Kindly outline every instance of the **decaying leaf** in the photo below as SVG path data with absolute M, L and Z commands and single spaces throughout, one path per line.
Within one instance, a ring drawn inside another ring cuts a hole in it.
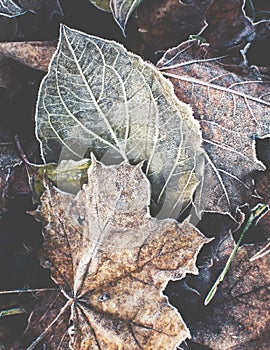
M 0 42 L 0 56 L 4 57 L 8 57 L 13 59 L 26 65 L 32 68 L 37 69 L 48 72 L 48 67 L 53 54 L 55 52 L 56 48 L 53 42 L 40 42 Z
M 8 16 L 9 17 L 13 17 L 21 15 L 29 11 L 35 12 L 39 11 L 42 6 L 50 7 L 50 15 L 51 17 L 55 14 L 57 13 L 61 15 L 63 14 L 62 11 L 60 4 L 58 0 L 50 0 L 47 5 L 47 1 L 43 0 L 20 0 L 16 1 L 10 0 L 0 0 L 0 15 Z
M 122 31 L 124 36 L 125 36 L 125 31 L 126 25 L 130 17 L 134 11 L 139 5 L 142 1 L 143 0 L 90 0 L 91 3 L 100 9 L 107 11 L 111 11 L 116 22 L 118 24 Z
M 162 292 L 169 279 L 179 279 L 190 273 L 197 273 L 195 263 L 197 254 L 202 245 L 208 241 L 192 226 L 187 222 L 180 224 L 172 219 L 159 220 L 151 217 L 149 212 L 150 194 L 150 184 L 141 169 L 141 164 L 133 166 L 125 162 L 118 165 L 106 166 L 94 160 L 88 172 L 88 183 L 76 196 L 62 192 L 53 187 L 49 186 L 42 196 L 41 205 L 35 215 L 43 222 L 44 254 L 43 266 L 51 269 L 52 277 L 59 286 L 62 293 L 49 295 L 50 307 L 40 313 L 38 308 L 30 320 L 29 327 L 25 337 L 26 342 L 37 334 L 37 340 L 27 344 L 29 350 L 42 341 L 46 344 L 46 349 L 67 349 L 68 341 L 70 349 L 148 349 L 174 349 L 189 333 L 176 309 L 169 305 Z M 40 328 L 38 324 L 42 325 L 42 335 L 36 333 Z M 40 309 L 49 304 L 39 303 Z
M 255 149 L 255 138 L 269 136 L 270 122 L 269 81 L 264 79 L 260 75 L 252 74 L 246 66 L 245 70 L 249 72 L 240 76 L 227 69 L 218 59 L 205 59 L 205 45 L 198 47 L 197 41 L 190 41 L 180 45 L 176 48 L 169 50 L 160 61 L 158 66 L 165 76 L 170 78 L 174 85 L 176 94 L 180 99 L 192 105 L 196 118 L 200 123 L 203 135 L 204 145 L 208 160 L 204 172 L 204 177 L 194 203 L 198 211 L 206 210 L 234 214 L 237 206 L 246 202 L 252 192 L 253 186 L 251 175 L 257 169 L 264 169 L 263 164 L 256 158 Z
M 179 44 L 181 42 L 187 40 L 190 34 L 198 34 L 205 26 L 205 18 L 206 10 L 212 0 L 198 1 L 185 1 L 187 2 L 176 0 L 156 0 L 154 1 L 143 1 L 138 10 L 138 26 L 146 47 L 150 48 L 153 52 L 167 49 Z
M 109 12 L 111 12 L 110 0 L 89 0 L 93 5 L 102 10 Z
M 13 0 L 1 0 L 0 3 L 0 14 L 2 15 L 11 17 L 20 15 L 26 12 L 26 10 L 17 5 Z
M 227 349 L 240 350 L 251 350 L 260 349 L 265 350 L 269 349 L 269 338 L 270 316 L 269 303 L 270 305 L 270 275 L 269 271 L 270 255 L 266 255 L 260 259 L 250 262 L 250 258 L 260 249 L 261 244 L 248 245 L 240 248 L 230 269 L 226 277 L 220 286 L 217 293 L 209 306 L 209 310 L 203 318 L 202 316 L 199 322 L 191 326 L 192 339 L 195 343 L 204 345 L 214 350 L 223 350 Z
M 185 206 L 190 202 L 190 198 L 198 182 L 202 167 L 203 157 L 201 147 L 201 137 L 197 122 L 193 119 L 190 107 L 178 100 L 173 93 L 171 84 L 153 67 L 134 54 L 127 52 L 122 45 L 82 33 L 62 26 L 58 48 L 50 66 L 50 71 L 41 84 L 36 113 L 36 133 L 41 145 L 42 156 L 46 162 L 57 162 L 61 159 L 78 159 L 88 157 L 91 150 L 104 164 L 114 164 L 126 160 L 133 164 L 146 160 L 145 171 L 152 186 L 152 209 L 160 218 L 169 217 L 177 218 Z
M 210 50 L 215 51 L 219 53 L 224 52 L 236 47 L 240 47 L 253 40 L 256 35 L 255 28 L 250 19 L 245 14 L 244 9 L 243 11 L 244 4 L 243 0 L 229 0 L 225 1 L 221 0 L 216 0 L 211 2 L 207 10 L 205 19 L 207 24 L 206 27 L 201 34 L 210 44 Z
M 2 130 L 0 133 L 0 215 L 8 209 L 8 203 L 11 198 L 16 194 L 21 193 L 29 193 L 30 190 L 28 185 L 27 178 L 22 165 L 22 161 L 17 152 L 14 142 L 11 141 L 10 136 L 6 131 L 6 133 Z

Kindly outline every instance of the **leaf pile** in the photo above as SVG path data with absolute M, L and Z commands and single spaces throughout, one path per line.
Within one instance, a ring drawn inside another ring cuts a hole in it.
M 230 0 L 157 0 L 153 2 L 137 0 L 93 0 L 77 3 L 71 0 L 60 1 L 0 0 L 0 86 L 0 105 L 9 107 L 0 129 L 0 210 L 5 212 L 9 200 L 16 194 L 29 191 L 25 170 L 13 144 L 14 135 L 18 134 L 25 144 L 33 131 L 33 108 L 36 90 L 53 54 L 49 71 L 41 85 L 36 111 L 36 135 L 40 143 L 44 165 L 36 165 L 41 159 L 25 149 L 31 162 L 23 155 L 32 188 L 40 205 L 33 215 L 43 223 L 44 246 L 40 254 L 43 269 L 33 271 L 26 262 L 32 260 L 39 243 L 29 247 L 23 231 L 23 222 L 13 203 L 1 220 L 1 262 L 11 264 L 11 285 L 42 287 L 51 285 L 48 268 L 56 285 L 55 290 L 35 293 L 36 298 L 30 298 L 36 305 L 21 341 L 15 343 L 14 350 L 49 349 L 174 349 L 179 345 L 182 349 L 248 350 L 269 348 L 269 241 L 242 247 L 215 297 L 207 308 L 202 303 L 214 280 L 221 271 L 234 244 L 231 233 L 245 218 L 237 208 L 247 202 L 252 209 L 259 202 L 269 202 L 269 156 L 261 157 L 258 150 L 259 141 L 269 145 L 269 79 L 260 72 L 269 73 L 269 5 L 263 5 L 264 13 L 260 13 L 261 5 L 256 1 Z M 20 332 L 14 317 L 0 319 L 0 347 L 10 348 Z M 247 232 L 246 242 L 266 240 L 269 236 L 269 211 Z M 16 308 L 23 298 L 4 296 L 1 308 Z M 63 22 L 95 36 L 61 26 L 58 48 L 54 54 L 59 22 L 63 15 Z M 129 51 L 133 51 L 156 62 L 162 51 L 175 45 L 179 46 L 167 51 L 155 67 Z M 215 236 L 215 240 L 203 248 L 195 268 L 197 255 L 202 245 L 208 241 L 189 222 L 194 222 L 207 237 Z M 21 229 L 6 224 L 14 215 Z M 192 215 L 181 224 L 173 219 L 180 220 L 190 212 L 193 203 Z M 129 50 L 115 42 L 99 38 L 99 36 L 123 42 Z M 249 67 L 254 63 L 268 66 L 264 68 Z M 109 15 L 96 8 L 111 12 L 118 27 Z M 192 34 L 197 40 L 183 42 Z M 100 161 L 90 161 L 91 153 Z M 2 289 L 9 285 L 4 277 Z M 180 313 L 168 303 L 167 296 Z M 26 232 L 39 233 L 30 227 Z M 263 46 L 263 55 L 256 49 Z M 256 23 L 259 17 L 267 20 Z

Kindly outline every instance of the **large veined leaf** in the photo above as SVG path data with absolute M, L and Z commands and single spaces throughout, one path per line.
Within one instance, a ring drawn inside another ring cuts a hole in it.
M 91 3 L 100 9 L 107 11 L 111 11 L 115 20 L 120 27 L 124 35 L 125 35 L 125 28 L 128 20 L 134 11 L 139 5 L 142 1 L 143 0 L 90 0 Z
M 201 137 L 197 122 L 193 119 L 190 107 L 177 99 L 174 94 L 171 83 L 154 68 L 139 57 L 129 52 L 120 44 L 95 37 L 62 26 L 58 48 L 52 60 L 49 71 L 41 84 L 36 113 L 36 135 L 40 142 L 43 159 L 47 162 L 57 162 L 61 159 L 79 159 L 89 156 L 90 151 L 105 164 L 115 164 L 125 160 L 135 164 L 145 160 L 145 172 L 152 186 L 152 211 L 160 217 L 178 217 L 180 213 L 190 201 L 191 196 L 198 183 L 202 165 Z

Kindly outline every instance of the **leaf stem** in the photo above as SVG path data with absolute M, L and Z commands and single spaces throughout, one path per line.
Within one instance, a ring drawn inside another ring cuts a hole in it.
M 16 307 L 18 308 L 14 308 L 3 310 L 0 311 L 0 317 L 4 317 L 12 315 L 21 314 L 22 314 L 26 312 L 22 307 Z
M 217 290 L 218 285 L 222 282 L 229 269 L 230 266 L 233 260 L 236 255 L 240 245 L 246 233 L 252 224 L 256 219 L 256 223 L 260 217 L 266 213 L 269 209 L 267 205 L 260 203 L 254 207 L 251 211 L 250 215 L 245 225 L 237 243 L 234 248 L 230 255 L 224 268 L 216 280 L 214 284 L 204 300 L 204 306 L 208 305 L 214 296 Z

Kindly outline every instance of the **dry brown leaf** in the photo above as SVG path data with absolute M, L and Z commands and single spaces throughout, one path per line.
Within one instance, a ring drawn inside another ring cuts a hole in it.
M 201 344 L 215 350 L 227 350 L 231 349 L 236 350 L 268 350 L 270 345 L 269 340 L 270 314 L 270 274 L 269 270 L 270 260 L 270 255 L 267 255 L 260 259 L 250 262 L 249 260 L 262 245 L 260 244 L 253 244 L 255 245 L 244 246 L 240 248 L 232 265 L 222 284 L 219 287 L 216 295 L 207 308 L 205 317 L 202 317 L 198 323 L 191 326 L 192 340 L 198 344 Z M 226 256 L 222 255 L 222 262 L 226 261 Z M 231 254 L 228 250 L 226 254 Z
M 225 65 L 217 59 L 204 59 L 205 45 L 198 47 L 197 41 L 189 41 L 167 52 L 161 60 L 158 65 L 163 74 L 173 82 L 176 94 L 180 100 L 190 104 L 194 110 L 195 116 L 200 123 L 204 141 L 204 148 L 207 154 L 204 178 L 198 191 L 194 203 L 199 213 L 204 210 L 225 213 L 235 214 L 235 209 L 240 205 L 246 202 L 252 192 L 253 187 L 251 175 L 253 171 L 265 169 L 263 165 L 255 156 L 255 137 L 268 137 L 270 128 L 269 115 L 270 111 L 269 92 L 269 81 L 264 81 L 261 76 L 249 72 L 244 76 L 240 76 L 226 69 Z
M 177 310 L 169 305 L 166 298 L 162 295 L 162 291 L 170 278 L 177 279 L 182 278 L 187 273 L 197 273 L 195 263 L 197 254 L 202 245 L 208 241 L 192 226 L 187 222 L 180 224 L 173 219 L 157 220 L 149 215 L 150 191 L 150 184 L 141 169 L 141 165 L 134 166 L 124 163 L 113 166 L 105 166 L 93 159 L 88 175 L 88 183 L 76 196 L 62 192 L 49 186 L 43 194 L 39 211 L 34 213 L 43 221 L 44 251 L 47 258 L 43 260 L 43 266 L 51 269 L 52 277 L 59 286 L 62 293 L 54 301 L 50 300 L 51 307 L 41 312 L 37 310 L 30 322 L 26 337 L 36 335 L 38 323 L 42 325 L 43 334 L 26 349 L 32 349 L 42 340 L 46 345 L 46 349 L 59 349 L 66 350 L 70 335 L 70 349 L 165 349 L 173 349 L 184 339 L 190 335 Z
M 207 10 L 205 18 L 207 25 L 203 32 L 199 34 L 209 42 L 211 51 L 223 52 L 236 47 L 242 46 L 251 41 L 255 38 L 255 28 L 251 21 L 245 14 L 243 10 L 244 4 L 243 0 L 213 0 Z
M 209 0 L 203 1 L 183 3 L 182 1 L 176 0 L 157 0 L 153 1 L 143 1 L 138 9 L 138 21 L 139 31 L 141 32 L 143 41 L 148 49 L 150 49 L 154 51 L 167 49 L 187 39 L 190 34 L 196 34 L 201 31 L 205 24 L 205 15 L 207 7 L 210 2 Z
M 9 57 L 34 69 L 37 69 L 43 71 L 48 71 L 48 67 L 53 54 L 56 49 L 55 43 L 51 42 L 43 42 L 36 41 L 32 42 L 4 42 L 0 43 L 0 56 L 5 57 Z

